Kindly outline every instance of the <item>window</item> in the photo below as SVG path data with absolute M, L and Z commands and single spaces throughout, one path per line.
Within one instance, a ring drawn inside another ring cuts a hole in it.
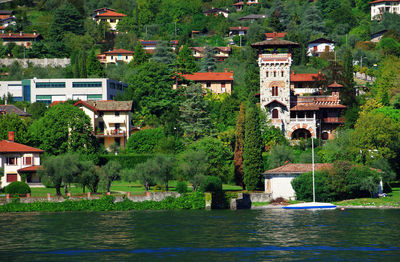
M 128 56 L 126 56 L 125 59 L 128 60 Z
M 102 95 L 100 94 L 93 94 L 91 95 L 87 95 L 87 100 L 100 100 L 102 99 Z
M 102 82 L 73 82 L 72 86 L 73 88 L 90 87 L 102 87 Z
M 120 127 L 120 124 L 118 123 L 115 124 L 115 128 L 117 131 Z
M 272 89 L 272 96 L 278 96 L 278 87 L 277 86 L 273 86 Z
M 118 112 L 117 110 L 115 113 L 115 116 L 119 116 L 120 114 L 119 110 Z
M 272 118 L 274 119 L 278 119 L 279 117 L 278 109 L 273 109 L 272 112 Z
M 120 137 L 116 137 L 118 138 L 115 138 L 115 142 L 119 147 L 121 143 Z
M 17 178 L 17 174 L 7 174 L 7 182 L 13 182 L 19 180 Z
M 25 157 L 24 160 L 24 165 L 32 165 L 33 164 L 32 157 Z
M 207 88 L 210 88 L 211 87 L 211 83 L 209 82 L 207 82 L 206 85 Z
M 8 165 L 17 165 L 18 161 L 17 162 L 17 157 L 7 157 L 6 162 Z
M 225 88 L 226 87 L 226 83 L 224 82 L 221 83 L 221 88 Z
M 269 72 L 267 70 L 266 72 L 266 78 L 270 77 L 269 76 Z
M 99 115 L 99 117 L 103 117 L 104 116 L 104 112 L 100 112 Z
M 116 21 L 116 19 L 110 19 L 110 23 L 115 23 Z
M 111 60 L 115 59 L 114 58 L 114 56 L 111 56 Z
M 284 77 L 284 71 L 281 71 L 281 77 Z
M 66 86 L 65 87 L 65 82 L 37 82 L 36 84 L 36 88 L 65 88 Z
M 274 77 L 276 77 L 276 71 L 274 71 Z
M 50 104 L 52 101 L 52 96 L 50 95 L 37 95 L 36 97 L 36 101 L 45 103 Z

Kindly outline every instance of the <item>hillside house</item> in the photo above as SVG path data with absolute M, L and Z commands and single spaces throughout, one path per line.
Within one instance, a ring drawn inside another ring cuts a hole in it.
M 37 175 L 37 171 L 40 167 L 40 156 L 43 152 L 43 150 L 35 148 L 14 142 L 14 132 L 8 132 L 8 140 L 0 140 L 0 167 L 4 169 L 4 175 L 1 179 L 1 187 L 5 187 L 12 182 L 17 181 L 22 181 L 23 177 L 26 177 L 25 181 L 29 186 L 41 185 L 39 176 Z
M 371 7 L 371 20 L 381 20 L 383 15 L 383 13 L 387 12 L 400 15 L 400 0 L 377 0 L 369 3 Z
M 206 10 L 203 12 L 205 16 L 216 16 L 221 15 L 225 17 L 226 19 L 229 15 L 229 10 L 227 9 L 216 8 L 212 8 L 208 10 Z
M 150 54 L 154 54 L 156 50 L 157 44 L 160 42 L 157 40 L 139 40 L 139 41 L 141 44 L 146 53 Z M 177 46 L 179 42 L 178 40 L 171 40 L 170 43 L 172 50 L 175 52 Z
M 223 61 L 228 58 L 231 53 L 231 47 L 213 47 L 214 57 L 215 57 L 217 61 Z M 204 57 L 205 53 L 205 47 L 190 47 L 191 51 L 192 50 L 194 58 L 197 60 L 199 60 Z
M 376 43 L 377 43 L 382 39 L 384 35 L 388 30 L 382 30 L 377 32 L 376 32 L 372 34 L 371 35 L 371 40 L 369 41 Z
M 98 60 L 103 64 L 117 64 L 121 62 L 128 63 L 133 60 L 134 51 L 131 51 L 123 49 L 115 49 L 113 50 L 107 51 L 102 54 L 97 55 Z
M 335 42 L 324 38 L 320 38 L 318 39 L 317 39 L 308 43 L 308 47 L 307 54 L 309 56 L 315 56 L 319 57 L 321 53 L 334 52 L 335 46 Z
M 243 21 L 250 21 L 252 23 L 255 21 L 259 20 L 266 19 L 267 16 L 262 14 L 252 14 L 245 16 L 238 19 L 238 20 Z
M 0 105 L 0 115 L 12 114 L 16 114 L 21 117 L 24 117 L 31 116 L 31 114 L 27 113 L 25 107 L 25 111 L 23 110 L 22 110 L 14 105 L 8 105 L 7 103 L 4 105 Z
M 291 54 L 292 49 L 299 46 L 300 44 L 275 38 L 252 44 L 251 46 L 258 49 L 259 54 L 258 63 L 260 70 L 260 105 L 262 109 L 266 111 L 268 118 L 274 126 L 280 129 L 287 138 L 292 139 L 307 138 L 314 137 L 324 139 L 333 139 L 336 128 L 344 123 L 344 118 L 340 117 L 342 112 L 346 107 L 340 103 L 339 92 L 332 91 L 331 95 L 300 96 L 292 91 L 291 84 L 291 65 L 292 61 Z M 276 50 L 280 50 L 284 53 L 277 53 Z
M 16 17 L 12 14 L 14 13 L 13 11 L 5 10 L 0 10 L 0 29 L 3 30 L 9 26 L 10 25 L 16 25 Z
M 203 89 L 207 89 L 216 94 L 221 94 L 226 93 L 231 94 L 232 90 L 233 82 L 233 71 L 228 72 L 226 69 L 225 72 L 199 72 L 192 74 L 183 74 L 182 77 L 185 80 L 193 81 L 193 82 L 201 84 Z M 184 86 L 188 83 L 183 83 L 182 79 L 178 85 L 179 86 Z M 173 89 L 177 88 L 176 84 L 174 84 Z
M 111 100 L 105 101 L 94 101 L 79 101 L 73 106 L 76 106 L 83 110 L 89 117 L 91 121 L 92 127 L 98 140 L 108 149 L 114 143 L 120 147 L 126 147 L 127 140 L 129 139 L 131 132 L 131 123 L 132 101 L 115 101 Z
M 316 95 L 322 92 L 322 84 L 325 79 L 325 75 L 320 72 L 315 74 L 296 74 L 293 70 L 290 76 L 290 84 L 291 82 L 290 88 L 294 95 L 299 95 L 312 94 Z
M 3 43 L 3 45 L 6 45 L 10 43 L 13 43 L 17 45 L 23 46 L 27 48 L 31 48 L 33 42 L 35 42 L 39 41 L 43 39 L 41 35 L 36 33 L 36 31 L 33 32 L 35 33 L 23 33 L 22 31 L 19 33 L 14 33 L 0 34 L 0 39 L 2 39 Z
M 312 164 L 298 164 L 291 163 L 263 172 L 264 178 L 265 193 L 272 194 L 272 199 L 275 199 L 281 197 L 288 200 L 295 200 L 296 196 L 295 192 L 290 182 L 295 178 L 304 173 L 311 172 L 312 170 Z M 329 163 L 315 163 L 314 166 L 315 171 L 320 171 L 326 169 L 330 169 L 334 166 Z
M 266 40 L 272 40 L 274 38 L 278 38 L 283 39 L 286 35 L 288 33 L 284 32 L 274 32 L 270 33 L 265 33 Z
M 235 6 L 236 10 L 236 11 L 240 11 L 243 10 L 244 6 L 244 1 L 239 1 L 236 3 L 232 5 Z M 258 4 L 259 4 L 258 1 L 259 0 L 250 0 L 246 2 L 247 6 Z
M 127 15 L 120 13 L 117 12 L 113 9 L 106 8 L 102 8 L 94 11 L 92 15 L 92 17 L 98 24 L 103 21 L 109 24 L 112 31 L 116 31 L 118 23 Z
M 240 26 L 238 27 L 230 27 L 229 37 L 230 36 L 237 36 L 235 35 L 243 36 L 247 34 L 248 28 L 249 27 L 244 27 Z

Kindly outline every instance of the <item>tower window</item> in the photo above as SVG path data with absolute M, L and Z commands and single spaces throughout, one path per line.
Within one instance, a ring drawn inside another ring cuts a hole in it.
M 272 89 L 272 96 L 278 96 L 278 87 L 277 86 L 273 86 Z
M 266 72 L 266 76 L 268 79 L 269 75 L 269 72 L 267 70 Z
M 274 119 L 278 119 L 279 118 L 279 114 L 278 109 L 273 109 L 272 112 L 272 118 Z
M 276 77 L 276 71 L 274 71 L 274 77 Z
M 284 71 L 281 71 L 281 77 L 284 77 Z

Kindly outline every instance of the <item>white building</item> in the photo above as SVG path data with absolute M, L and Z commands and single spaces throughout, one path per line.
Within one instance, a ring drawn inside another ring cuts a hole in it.
M 381 20 L 384 12 L 387 12 L 396 14 L 400 14 L 400 0 L 377 0 L 369 3 L 371 7 L 371 20 Z
M 54 79 L 38 79 L 34 78 L 20 81 L 0 81 L 0 94 L 10 92 L 15 97 L 22 97 L 21 101 L 36 102 L 40 102 L 51 103 L 55 101 L 78 100 L 112 100 L 116 95 L 120 93 L 122 94 L 127 86 L 127 84 L 122 82 L 105 78 Z
M 0 183 L 0 187 L 5 187 L 10 183 L 16 181 L 22 181 L 22 174 L 26 174 L 26 180 L 24 181 L 31 185 L 36 184 L 40 184 L 40 180 L 36 173 L 37 170 L 40 166 L 40 154 L 43 153 L 43 150 L 35 148 L 14 142 L 14 132 L 9 132 L 9 136 L 8 140 L 0 140 L 0 167 L 4 169 L 4 174 L 1 178 Z
M 100 22 L 104 22 L 109 24 L 111 30 L 116 31 L 118 23 L 127 15 L 120 13 L 116 12 L 114 9 L 106 8 L 102 8 L 94 11 L 94 13 L 92 16 L 95 21 L 99 24 Z
M 334 52 L 335 46 L 335 42 L 324 38 L 320 38 L 318 39 L 317 39 L 308 43 L 308 47 L 307 54 L 309 56 L 320 56 L 321 53 L 332 52 Z

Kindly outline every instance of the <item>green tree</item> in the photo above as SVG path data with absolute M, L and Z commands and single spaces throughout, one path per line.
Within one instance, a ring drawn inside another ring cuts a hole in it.
M 44 103 L 39 102 L 35 102 L 31 104 L 30 105 L 27 110 L 32 116 L 32 118 L 36 120 L 42 117 L 46 111 L 47 109 L 46 104 Z
M 133 65 L 137 66 L 142 64 L 148 61 L 148 59 L 147 55 L 140 42 L 137 42 L 134 52 Z
M 356 94 L 354 86 L 354 76 L 353 61 L 353 57 L 351 51 L 348 47 L 345 51 L 343 62 L 344 71 L 343 72 L 344 87 L 341 96 L 343 104 L 347 105 L 348 106 L 352 106 L 356 101 Z
M 243 169 L 243 151 L 244 147 L 245 131 L 245 107 L 243 103 L 242 103 L 240 107 L 240 110 L 236 120 L 235 141 L 234 161 L 235 173 L 235 183 L 238 185 L 242 186 L 244 189 L 243 176 L 244 178 Z
M 87 59 L 87 67 L 86 65 L 87 75 L 90 77 L 100 77 L 104 76 L 104 71 L 103 67 L 99 61 L 96 57 L 94 50 L 95 49 L 91 49 L 89 53 L 89 55 Z
M 195 58 L 194 58 L 191 50 L 189 49 L 187 45 L 183 45 L 180 51 L 179 52 L 177 59 L 177 71 L 178 73 L 187 74 L 191 74 L 195 72 L 197 72 L 197 66 L 195 62 Z
M 188 150 L 181 154 L 179 158 L 179 171 L 183 180 L 189 181 L 192 185 L 194 191 L 196 191 L 202 180 L 202 179 L 206 173 L 208 166 L 208 162 L 207 155 L 202 151 L 198 151 Z
M 154 170 L 153 176 L 154 175 L 155 176 L 155 180 L 160 184 L 165 186 L 166 191 L 169 191 L 168 182 L 173 179 L 174 172 L 173 172 L 175 164 L 175 158 L 171 156 L 161 155 L 157 155 L 156 157 L 150 160 L 152 163 Z
M 53 22 L 50 29 L 50 38 L 55 41 L 62 41 L 63 37 L 66 32 L 71 32 L 75 34 L 83 34 L 83 21 L 82 17 L 74 6 L 68 2 L 64 2 L 60 7 L 55 10 Z
M 19 143 L 26 144 L 29 142 L 30 138 L 28 132 L 28 122 L 20 117 L 16 114 L 12 113 L 10 114 L 0 115 L 0 139 L 4 139 L 7 140 L 8 138 L 8 132 L 13 130 L 14 134 L 14 138 L 15 142 Z
M 158 63 L 161 63 L 167 66 L 170 66 L 174 64 L 176 60 L 176 54 L 172 52 L 172 47 L 171 47 L 169 42 L 165 41 L 159 41 L 156 47 L 156 50 L 152 58 L 150 59 Z
M 121 175 L 121 165 L 116 161 L 108 161 L 107 164 L 102 167 L 102 170 L 100 178 L 100 184 L 105 188 L 107 192 L 110 192 L 110 189 L 113 181 L 119 180 Z
M 207 106 L 206 102 L 203 97 L 203 91 L 200 85 L 191 85 L 186 87 L 184 92 L 185 100 L 181 105 L 180 110 L 181 114 L 180 121 L 180 125 L 184 132 L 185 136 L 186 136 L 193 140 L 196 140 L 210 132 L 210 119 L 207 112 Z
M 251 191 L 257 188 L 258 185 L 261 181 L 261 175 L 263 171 L 262 148 L 262 141 L 260 127 L 260 118 L 258 109 L 256 106 L 255 99 L 250 98 L 248 107 L 246 108 L 245 127 L 245 136 L 243 152 L 243 160 L 244 183 L 247 190 Z
M 47 110 L 44 116 L 32 124 L 29 129 L 30 132 L 35 145 L 38 146 L 48 154 L 53 155 L 58 155 L 70 152 L 75 152 L 93 156 L 98 151 L 98 144 L 94 136 L 89 117 L 81 110 L 68 103 L 56 105 Z
M 214 54 L 213 48 L 209 46 L 205 47 L 204 56 L 201 60 L 200 67 L 200 72 L 207 72 L 215 70 L 216 66 L 216 60 Z

